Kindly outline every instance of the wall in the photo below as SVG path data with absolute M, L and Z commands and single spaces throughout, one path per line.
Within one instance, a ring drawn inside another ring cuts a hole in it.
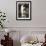
M 17 21 L 16 18 L 16 0 L 0 0 L 0 10 L 4 11 L 5 13 L 6 11 L 6 14 L 8 22 L 5 23 L 5 26 L 9 28 L 8 29 L 10 28 L 13 32 L 13 30 L 16 31 L 22 31 L 22 32 L 19 33 L 21 33 L 20 36 L 24 34 L 26 33 L 27 34 L 29 32 L 34 31 L 46 31 L 46 0 L 32 0 L 32 20 L 28 21 L 24 20 L 26 21 Z M 23 33 L 24 30 L 25 31 L 27 32 Z M 16 35 L 17 35 L 17 34 L 16 33 Z M 45 33 L 46 33 L 46 32 L 45 32 Z
M 0 0 L 0 10 L 5 11 L 7 16 L 8 22 L 6 23 L 6 27 L 46 27 L 46 0 L 42 1 L 44 0 L 32 0 L 32 20 L 28 21 L 24 20 L 26 21 L 17 21 L 16 18 L 16 0 Z

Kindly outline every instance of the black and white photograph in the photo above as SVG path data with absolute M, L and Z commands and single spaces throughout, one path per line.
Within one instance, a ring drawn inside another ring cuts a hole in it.
M 31 1 L 16 1 L 16 19 L 19 20 L 31 20 Z

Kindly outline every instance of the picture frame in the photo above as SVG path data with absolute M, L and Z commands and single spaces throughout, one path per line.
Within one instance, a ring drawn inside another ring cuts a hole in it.
M 16 1 L 16 20 L 31 20 L 31 1 Z

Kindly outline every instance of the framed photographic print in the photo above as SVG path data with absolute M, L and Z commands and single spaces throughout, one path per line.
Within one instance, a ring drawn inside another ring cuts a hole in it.
M 16 20 L 31 20 L 31 1 L 16 1 Z

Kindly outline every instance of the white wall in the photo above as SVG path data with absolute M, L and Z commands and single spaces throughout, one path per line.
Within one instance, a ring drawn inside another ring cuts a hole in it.
M 46 0 L 32 0 L 32 20 L 26 21 L 28 20 L 22 21 L 24 20 L 20 21 L 21 20 L 17 21 L 16 18 L 16 0 L 0 0 L 0 10 L 5 11 L 9 22 L 7 22 L 6 27 L 46 27 Z
M 21 20 L 17 21 L 16 18 L 16 0 L 0 0 L 0 10 L 4 11 L 5 13 L 6 11 L 6 14 L 8 21 L 5 26 L 8 27 L 8 29 L 11 29 L 13 31 L 21 31 L 20 34 L 20 36 L 28 33 L 29 32 L 30 33 L 32 31 L 45 31 L 44 33 L 46 33 L 46 5 L 46 0 L 32 0 L 32 20 L 26 21 L 28 20 L 22 21 L 24 20 L 20 21 Z M 16 33 L 16 35 L 18 39 L 18 35 Z M 14 28 L 11 28 L 12 26 Z M 23 32 L 24 31 L 26 32 Z M 36 32 L 36 33 L 37 33 L 38 32 Z M 9 28 L 9 27 L 10 27 L 10 28 Z

